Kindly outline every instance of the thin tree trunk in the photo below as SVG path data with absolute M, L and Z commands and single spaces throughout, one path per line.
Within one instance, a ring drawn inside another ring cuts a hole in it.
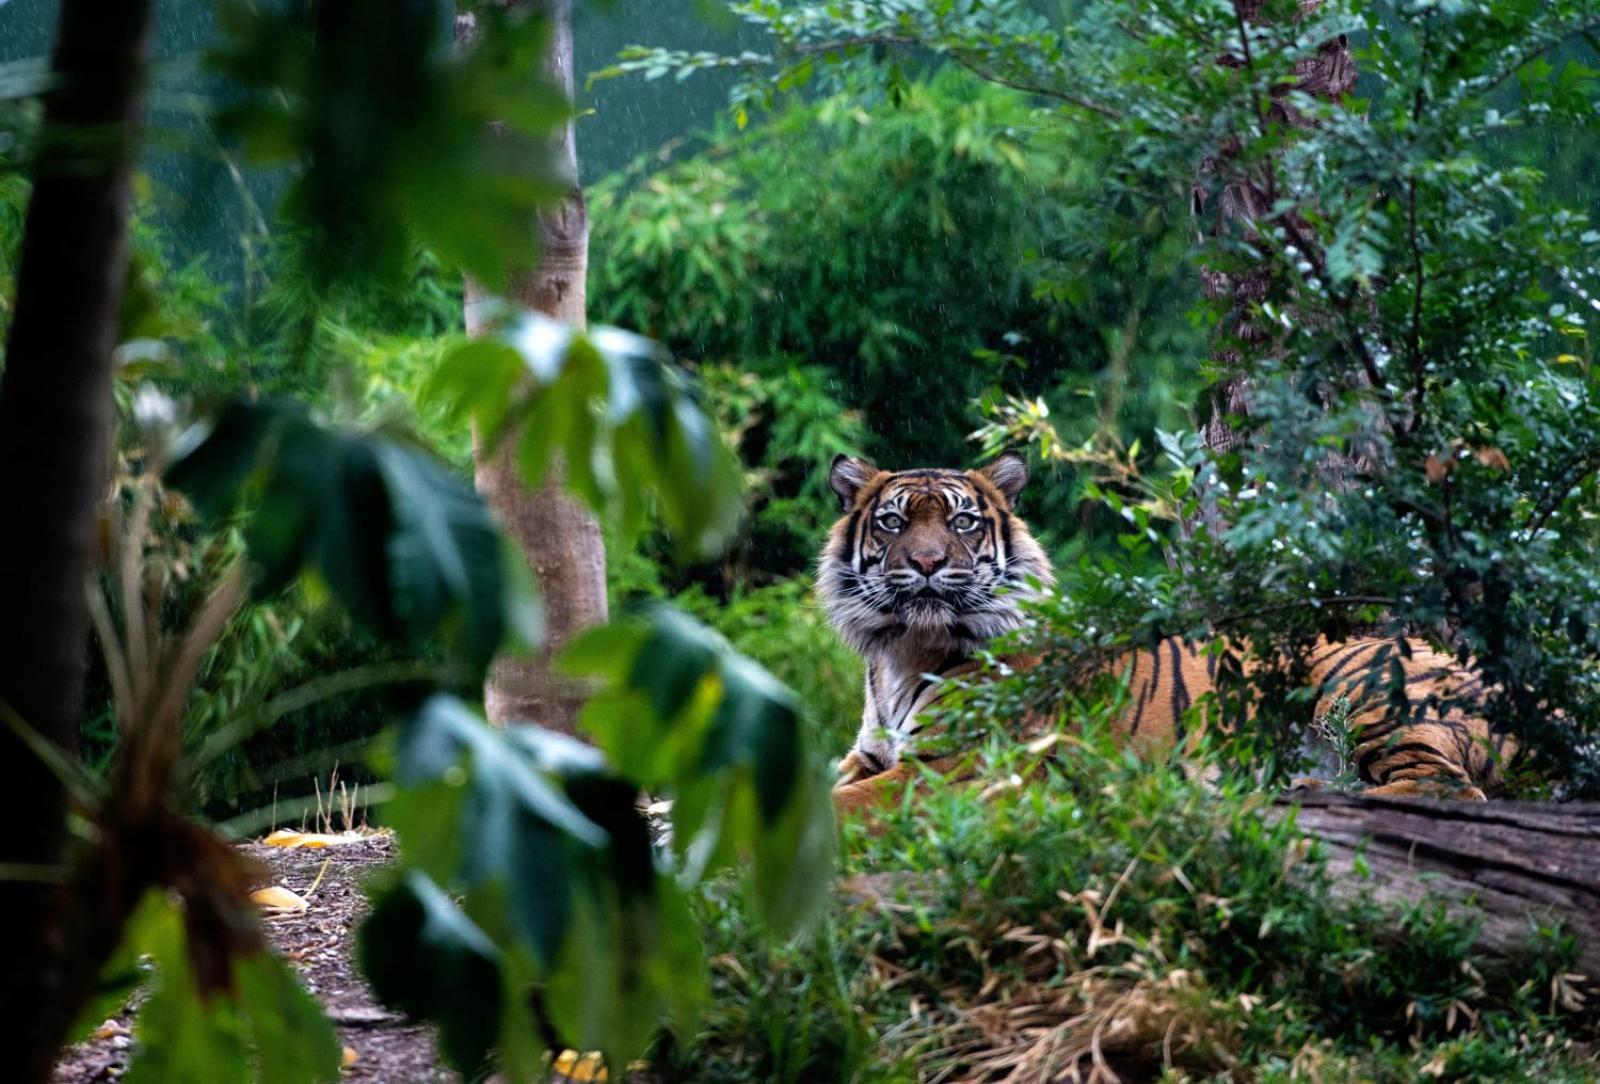
M 126 270 L 129 177 L 142 106 L 141 75 L 152 10 L 150 0 L 62 0 L 52 71 L 58 82 L 46 96 L 42 145 L 23 238 L 15 307 L 0 384 L 0 508 L 7 509 L 0 535 L 0 702 L 45 739 L 66 750 L 76 750 L 88 637 L 85 591 L 95 534 L 96 507 L 105 487 L 112 416 L 111 368 Z M 52 1008 L 63 997 L 58 961 L 61 896 L 50 880 L 64 859 L 66 797 L 61 783 L 7 726 L 0 727 L 0 823 L 9 826 L 0 843 L 0 877 L 0 923 L 6 931 L 7 962 L 0 970 L 0 1047 L 12 1081 L 45 1080 L 59 1039 Z
M 577 632 L 607 620 L 604 544 L 600 526 L 586 508 L 567 494 L 557 471 L 539 490 L 530 490 L 520 475 L 509 449 L 491 458 L 475 453 L 475 483 L 531 564 L 546 605 L 546 640 L 539 653 L 527 658 L 501 657 L 492 668 L 484 695 L 490 720 L 500 725 L 515 721 L 533 722 L 571 733 L 582 697 L 552 674 L 551 659 Z M 572 189 L 559 205 L 539 213 L 530 227 L 530 250 L 537 249 L 537 265 L 513 276 L 509 296 L 529 308 L 578 327 L 585 326 L 588 219 L 577 171 L 574 126 L 569 122 L 554 144 L 558 162 L 572 180 Z M 570 0 L 545 0 L 531 5 L 553 23 L 545 71 L 571 97 L 574 87 Z M 470 335 L 486 330 L 482 314 L 485 291 L 469 278 L 466 284 L 466 325 Z M 472 37 L 471 16 L 458 16 L 458 40 Z
M 1211 268 L 1201 270 L 1205 295 L 1229 302 L 1229 312 L 1219 331 L 1225 343 L 1214 355 L 1225 375 L 1207 391 L 1201 410 L 1201 436 L 1206 446 L 1217 453 L 1238 449 L 1242 439 L 1228 416 L 1244 417 L 1249 411 L 1248 382 L 1239 371 L 1240 348 L 1253 348 L 1268 341 L 1272 333 L 1254 319 L 1253 309 L 1273 292 L 1276 285 L 1271 268 L 1261 267 L 1234 276 Z M 1252 134 L 1239 134 L 1203 162 L 1193 190 L 1192 208 L 1200 233 L 1218 237 L 1242 231 L 1248 240 L 1256 240 L 1255 224 L 1266 219 L 1280 196 L 1270 169 L 1262 175 L 1232 177 L 1232 164 Z M 1288 92 L 1297 91 L 1330 101 L 1338 101 L 1353 90 L 1358 74 L 1346 39 L 1342 36 L 1323 45 L 1315 55 L 1296 62 L 1294 83 L 1275 88 L 1258 106 L 1257 121 L 1260 127 L 1307 128 L 1311 123 L 1288 103 Z M 1258 22 L 1266 0 L 1233 0 L 1241 31 Z M 1244 56 L 1227 55 L 1217 61 L 1225 67 L 1247 69 L 1257 61 L 1247 50 Z M 1308 15 L 1318 7 L 1321 0 L 1300 0 L 1300 15 Z M 1228 178 L 1218 189 L 1212 180 L 1218 175 Z

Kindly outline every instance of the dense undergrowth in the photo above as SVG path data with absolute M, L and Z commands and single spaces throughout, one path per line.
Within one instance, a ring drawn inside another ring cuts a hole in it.
M 1247 779 L 1208 787 L 1180 764 L 1146 764 L 1093 739 L 1069 738 L 1040 755 L 998 743 L 987 750 L 987 790 L 926 780 L 873 833 L 850 828 L 839 905 L 810 937 L 776 948 L 761 940 L 737 892 L 713 890 L 698 902 L 712 955 L 714 993 L 703 1028 L 691 1039 L 663 1039 L 653 1063 L 673 1079 L 723 1081 L 1070 1079 L 1204 1081 L 1592 1081 L 1600 1077 L 1592 1019 L 1577 1014 L 1563 978 L 1570 949 L 1557 930 L 1534 930 L 1536 962 L 1517 975 L 1481 974 L 1472 963 L 1473 926 L 1428 902 L 1397 913 L 1333 889 L 1316 846 L 1297 831 L 1292 817 L 1263 818 L 1268 802 Z

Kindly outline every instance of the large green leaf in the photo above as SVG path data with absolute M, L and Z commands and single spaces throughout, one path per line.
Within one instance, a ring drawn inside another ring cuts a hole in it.
M 195 980 L 181 906 L 164 893 L 152 891 L 125 930 L 125 942 L 131 952 L 149 957 L 155 972 L 151 993 L 140 1008 L 136 1032 L 138 1046 L 124 1079 L 135 1084 L 320 1084 L 338 1080 L 340 1047 L 331 1026 L 282 960 L 266 951 L 232 960 L 232 988 L 203 996 Z
M 576 807 L 548 773 L 552 764 L 567 772 L 597 773 L 601 767 L 598 754 L 575 744 L 558 758 L 530 744 L 526 735 L 493 729 L 455 698 L 436 694 L 400 727 L 395 776 L 403 788 L 391 804 L 390 817 L 399 834 L 409 863 L 444 884 L 470 891 L 493 885 L 501 891 L 512 929 L 530 946 L 539 961 L 548 965 L 561 950 L 573 904 L 573 865 L 609 844 L 609 835 Z
M 438 973 L 453 957 L 427 942 L 428 891 L 402 883 L 382 896 L 369 940 L 374 965 L 391 969 L 373 982 L 383 997 L 414 1014 L 438 1021 L 443 1033 L 469 1036 L 447 1052 L 458 1067 L 470 1072 L 484 1043 L 508 1051 L 501 1069 L 517 1080 L 531 1074 L 530 1036 L 540 1033 L 521 984 L 538 985 L 546 1021 L 566 1045 L 605 1050 L 618 1065 L 638 1055 L 662 1020 L 691 1018 L 705 985 L 697 934 L 679 888 L 657 872 L 647 821 L 637 806 L 638 786 L 610 771 L 597 751 L 570 738 L 533 727 L 491 728 L 458 700 L 442 695 L 429 699 L 400 729 L 393 757 L 402 790 L 387 808 L 411 876 L 459 897 L 458 912 L 492 949 L 512 1001 L 496 1016 L 482 996 L 429 1000 L 425 992 L 439 985 Z M 400 962 L 376 960 L 379 951 L 397 956 Z
M 826 785 L 804 721 L 791 693 L 762 669 L 736 653 L 720 636 L 669 607 L 650 607 L 637 618 L 585 633 L 569 647 L 561 662 L 569 671 L 602 679 L 606 685 L 587 703 L 580 721 L 621 772 L 651 792 L 672 796 L 673 846 L 679 861 L 679 877 L 687 884 L 749 856 L 753 862 L 758 900 L 776 929 L 795 929 L 823 899 L 832 853 L 832 820 Z
M 626 536 L 639 529 L 652 506 L 679 546 L 692 556 L 713 553 L 728 539 L 740 517 L 742 476 L 736 459 L 721 439 L 694 386 L 654 342 L 620 329 L 602 327 L 583 332 L 535 313 L 508 314 L 493 337 L 462 345 L 444 359 L 427 393 L 477 425 L 490 441 L 515 441 L 518 464 L 530 484 L 538 485 L 559 454 L 568 486 L 601 514 L 613 517 Z
M 506 575 L 501 539 L 491 516 L 474 491 L 421 451 L 382 436 L 343 432 L 319 425 L 293 404 L 234 401 L 214 419 L 185 433 L 167 481 L 190 497 L 203 514 L 216 520 L 244 504 L 252 507 L 245 529 L 248 552 L 259 573 L 256 590 L 264 594 L 278 589 L 303 570 L 315 574 L 350 613 L 371 630 L 419 653 L 441 642 L 456 657 L 481 670 L 493 656 L 505 634 L 508 615 L 525 611 L 513 595 L 517 581 Z
M 503 991 L 500 951 L 444 891 L 424 874 L 411 870 L 377 897 L 372 914 L 361 928 L 359 949 L 362 969 L 380 998 L 414 1017 L 438 1023 L 440 1047 L 453 1064 L 472 1076 L 484 1069 L 500 1032 Z

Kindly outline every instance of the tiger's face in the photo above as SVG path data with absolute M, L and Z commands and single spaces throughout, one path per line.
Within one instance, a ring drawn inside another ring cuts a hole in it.
M 980 470 L 922 469 L 890 473 L 862 459 L 840 456 L 833 461 L 829 481 L 844 514 L 832 530 L 820 560 L 817 588 L 835 627 L 851 646 L 864 654 L 898 647 L 914 652 L 969 652 L 1022 623 L 1018 601 L 1038 586 L 1053 583 L 1048 559 L 1011 508 L 1029 478 L 1025 459 L 1015 453 L 1008 453 Z

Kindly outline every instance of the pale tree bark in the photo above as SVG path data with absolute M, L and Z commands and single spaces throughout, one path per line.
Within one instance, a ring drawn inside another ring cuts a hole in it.
M 1553 977 L 1548 993 L 1557 1008 L 1573 1012 L 1600 995 L 1600 803 L 1481 802 L 1298 791 L 1280 796 L 1260 814 L 1274 824 L 1292 813 L 1297 831 L 1317 844 L 1325 863 L 1327 892 L 1339 903 L 1375 903 L 1393 916 L 1421 905 L 1440 904 L 1452 918 L 1476 924 L 1477 934 L 1468 956 L 1481 973 L 1520 980 L 1546 964 L 1548 944 L 1536 935 L 1538 928 L 1558 925 L 1573 944 L 1572 972 Z M 906 903 L 933 903 L 945 889 L 940 880 L 924 873 L 857 874 L 840 883 L 845 898 L 904 913 Z M 1404 935 L 1403 925 L 1391 922 L 1389 936 L 1398 942 Z
M 95 536 L 96 508 L 105 492 L 112 417 L 111 372 L 127 265 L 129 179 L 142 107 L 142 74 L 151 18 L 150 0 L 124 0 L 111 4 L 63 0 L 51 66 L 56 83 L 45 97 L 43 136 L 22 244 L 14 312 L 0 385 L 0 537 L 0 706 L 61 750 L 76 751 L 89 632 L 86 591 Z M 45 1080 L 78 991 L 62 971 L 64 906 L 58 883 L 66 842 L 66 798 L 62 783 L 7 725 L 0 724 L 0 823 L 9 826 L 0 849 L 0 914 L 9 944 L 0 975 L 0 1053 L 11 1081 Z
M 1367 897 L 1400 910 L 1429 900 L 1443 903 L 1452 915 L 1480 924 L 1472 955 L 1479 968 L 1526 974 L 1544 949 L 1534 929 L 1559 923 L 1577 948 L 1572 973 L 1557 980 L 1551 991 L 1559 1000 L 1563 983 L 1592 1000 L 1600 991 L 1600 803 L 1490 802 L 1402 799 L 1351 794 L 1293 792 L 1279 798 L 1274 816 L 1295 808 L 1297 829 L 1321 843 L 1334 897 L 1353 900 Z
M 493 665 L 485 690 L 486 711 L 493 723 L 531 722 L 571 733 L 581 700 L 579 693 L 552 673 L 551 659 L 577 632 L 607 620 L 604 542 L 599 524 L 587 508 L 567 494 L 557 471 L 540 489 L 530 490 L 517 469 L 509 440 L 493 455 L 475 447 L 475 477 L 477 486 L 532 566 L 546 607 L 546 639 L 540 650 L 530 657 L 502 657 Z M 588 223 L 585 201 L 578 185 L 574 126 L 569 122 L 553 143 L 558 164 L 573 183 L 568 195 L 557 205 L 538 213 L 529 225 L 528 252 L 534 263 L 513 274 L 507 297 L 533 310 L 578 327 L 585 326 Z M 512 0 L 511 6 L 529 7 L 552 21 L 552 35 L 544 72 L 571 97 L 574 89 L 571 0 Z M 466 284 L 466 324 L 469 335 L 486 331 L 485 303 L 491 299 L 482 286 L 469 278 Z M 470 41 L 474 31 L 470 14 L 457 19 L 457 41 Z
M 1342 35 L 1295 64 L 1294 81 L 1276 88 L 1255 106 L 1259 131 L 1238 134 L 1202 163 L 1193 191 L 1192 209 L 1200 234 L 1219 237 L 1241 233 L 1248 242 L 1259 240 L 1255 224 L 1265 220 L 1281 195 L 1272 169 L 1237 178 L 1232 165 L 1250 139 L 1269 127 L 1307 128 L 1313 123 L 1289 104 L 1288 95 L 1294 90 L 1336 103 L 1353 90 L 1358 75 L 1346 38 Z M 1225 375 L 1208 390 L 1207 402 L 1202 406 L 1201 436 L 1206 446 L 1217 453 L 1238 449 L 1242 438 L 1227 417 L 1248 415 L 1250 394 L 1245 376 L 1238 371 L 1240 347 L 1253 348 L 1268 342 L 1273 333 L 1254 319 L 1253 309 L 1271 294 L 1276 285 L 1271 268 L 1264 266 L 1234 276 L 1211 268 L 1201 270 L 1205 295 L 1229 302 L 1229 312 L 1218 332 L 1227 344 L 1214 353 Z M 1241 34 L 1261 19 L 1266 0 L 1233 0 Z M 1217 62 L 1226 68 L 1250 69 L 1257 61 L 1246 46 L 1245 55 L 1225 55 Z M 1306 238 L 1313 237 L 1309 224 L 1291 210 L 1286 221 Z M 1299 0 L 1301 18 L 1314 12 L 1321 0 Z M 1228 178 L 1217 191 L 1216 176 Z

